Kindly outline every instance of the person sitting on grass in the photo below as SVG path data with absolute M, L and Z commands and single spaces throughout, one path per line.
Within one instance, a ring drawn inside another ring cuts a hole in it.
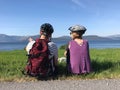
M 67 71 L 73 74 L 78 74 L 76 75 L 80 74 L 84 74 L 92 72 L 91 71 L 91 62 L 89 52 L 89 45 L 87 40 L 82 39 L 82 35 L 85 33 L 86 29 L 84 26 L 80 25 L 75 25 L 69 28 L 70 32 L 70 33 L 72 40 L 69 42 L 68 47 L 65 52 L 64 54 L 66 55 L 67 59 L 67 65 L 69 65 L 67 69 L 69 70 Z
M 41 25 L 40 34 L 43 32 L 47 33 L 47 35 L 46 40 L 47 38 L 48 42 L 49 53 L 50 51 L 49 56 L 49 60 L 51 61 L 51 65 L 52 69 L 54 75 L 57 75 L 58 71 L 58 67 L 57 69 L 58 65 L 58 48 L 56 44 L 57 43 L 55 43 L 50 39 L 52 39 L 52 35 L 54 31 L 53 26 L 52 25 L 48 23 L 45 23 Z
M 42 25 L 41 24 L 40 33 L 40 38 L 36 40 L 34 44 L 30 46 L 32 46 L 32 47 L 29 51 L 28 59 L 29 63 L 27 67 L 26 66 L 26 71 L 32 76 L 38 76 L 40 74 L 44 74 L 42 73 L 46 74 L 49 73 L 50 70 L 49 67 L 50 64 L 52 68 L 52 72 L 53 74 L 56 70 L 56 62 L 55 62 L 57 59 L 57 47 L 54 45 L 56 44 L 50 41 L 51 40 L 51 36 L 53 32 L 53 28 L 52 25 L 48 24 L 50 23 L 46 23 Z M 32 38 L 31 40 L 33 41 Z M 49 48 L 48 46 L 49 44 Z

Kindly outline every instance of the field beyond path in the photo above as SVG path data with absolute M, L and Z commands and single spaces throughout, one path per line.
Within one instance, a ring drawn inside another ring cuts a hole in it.
M 93 70 L 94 71 L 89 74 L 83 75 L 77 75 L 79 76 L 73 75 L 67 75 L 66 77 L 66 63 L 64 62 L 59 63 L 58 66 L 58 77 L 54 79 L 57 80 L 80 80 L 97 79 L 111 79 L 120 78 L 120 48 L 116 49 L 112 48 L 114 49 L 90 49 L 90 53 L 92 65 Z M 3 81 L 10 82 L 15 81 L 19 82 L 30 81 L 36 81 L 36 78 L 26 77 L 26 76 L 22 74 L 22 71 L 26 65 L 27 59 L 26 52 L 23 50 L 14 50 L 12 51 L 0 51 L 0 82 L 5 82 Z M 63 52 L 64 54 L 65 49 L 59 49 L 59 58 L 62 57 L 63 57 Z

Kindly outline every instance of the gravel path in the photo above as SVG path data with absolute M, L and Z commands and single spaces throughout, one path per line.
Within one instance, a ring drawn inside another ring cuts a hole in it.
M 105 80 L 65 80 L 59 81 L 61 80 L 48 81 L 44 81 L 28 82 L 24 82 L 20 83 L 14 82 L 0 82 L 0 90 L 120 90 L 120 79 L 109 79 Z

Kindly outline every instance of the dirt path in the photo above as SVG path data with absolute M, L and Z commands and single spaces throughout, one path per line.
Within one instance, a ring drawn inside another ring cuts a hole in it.
M 59 81 L 61 80 L 50 81 L 46 81 L 26 82 L 19 83 L 15 82 L 0 82 L 0 90 L 120 90 L 120 79 L 108 79 L 106 80 L 65 80 Z

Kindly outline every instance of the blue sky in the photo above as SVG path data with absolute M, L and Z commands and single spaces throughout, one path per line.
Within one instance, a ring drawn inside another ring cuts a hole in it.
M 69 33 L 68 28 L 73 25 L 78 24 L 85 26 L 87 29 L 85 35 L 94 35 L 105 36 L 117 34 L 120 34 L 120 0 L 0 0 L 0 34 L 15 35 L 22 35 L 20 36 L 27 35 L 35 35 L 39 34 L 39 31 L 40 25 L 47 22 L 52 24 L 55 30 L 53 37 L 57 37 L 65 35 L 69 35 Z

